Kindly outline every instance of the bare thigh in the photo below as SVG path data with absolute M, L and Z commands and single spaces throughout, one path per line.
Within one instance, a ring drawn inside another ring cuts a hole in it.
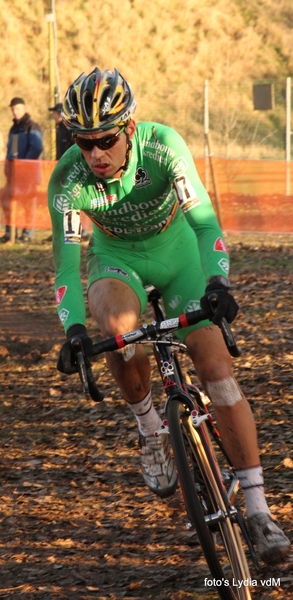
M 140 303 L 138 298 L 134 291 L 125 283 L 117 279 L 103 278 L 93 283 L 89 289 L 88 294 L 88 300 L 90 313 L 96 321 L 104 337 L 121 334 L 136 328 L 140 312 Z
M 140 311 L 140 303 L 136 294 L 128 285 L 118 279 L 104 278 L 93 283 L 90 288 L 88 296 L 90 312 L 98 324 L 103 337 L 108 337 L 125 333 L 137 328 Z M 133 354 L 126 356 L 122 349 L 105 354 L 109 368 L 127 402 L 131 403 L 140 401 L 145 397 L 149 390 L 150 366 L 143 346 L 133 346 Z

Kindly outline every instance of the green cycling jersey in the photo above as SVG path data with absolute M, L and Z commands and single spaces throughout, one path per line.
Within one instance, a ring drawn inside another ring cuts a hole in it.
M 143 243 L 144 249 L 150 244 L 154 248 L 156 236 L 160 236 L 160 243 L 165 237 L 169 244 L 172 231 L 180 231 L 182 220 L 186 220 L 196 236 L 202 270 L 206 281 L 210 277 L 216 275 L 228 276 L 229 266 L 229 257 L 211 201 L 199 177 L 191 154 L 183 139 L 175 130 L 160 124 L 149 122 L 137 123 L 128 166 L 120 178 L 98 180 L 85 161 L 77 144 L 70 148 L 57 163 L 49 183 L 49 203 L 53 232 L 53 249 L 56 274 L 55 292 L 59 316 L 66 330 L 74 323 L 85 323 L 85 306 L 80 274 L 81 210 L 91 219 L 93 226 L 91 246 L 95 253 L 99 255 L 99 246 L 105 248 L 108 239 L 112 250 L 114 245 L 117 253 L 132 242 Z

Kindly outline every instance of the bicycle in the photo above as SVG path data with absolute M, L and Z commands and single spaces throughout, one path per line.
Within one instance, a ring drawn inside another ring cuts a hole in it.
M 151 286 L 148 290 L 148 298 L 156 320 L 130 332 L 105 339 L 93 345 L 93 356 L 97 356 L 105 352 L 111 352 L 130 344 L 151 344 L 166 395 L 165 416 L 162 427 L 155 435 L 159 435 L 169 433 L 171 445 L 177 469 L 180 486 L 190 525 L 196 532 L 204 555 L 218 593 L 221 600 L 251 600 L 249 585 L 251 578 L 242 540 L 246 543 L 254 568 L 259 571 L 257 559 L 240 506 L 234 504 L 240 485 L 234 470 L 223 448 L 216 424 L 208 409 L 206 399 L 197 387 L 184 375 L 177 352 L 186 353 L 187 349 L 185 345 L 173 338 L 173 332 L 183 327 L 195 324 L 212 316 L 213 306 L 217 299 L 215 295 L 211 295 L 211 312 L 208 316 L 202 309 L 183 314 L 173 319 L 165 319 L 158 291 Z M 103 396 L 95 380 L 90 366 L 86 366 L 80 338 L 73 338 L 72 343 L 84 393 L 89 394 L 94 401 L 103 401 Z M 232 356 L 239 356 L 240 352 L 227 322 L 224 318 L 220 325 L 226 344 Z

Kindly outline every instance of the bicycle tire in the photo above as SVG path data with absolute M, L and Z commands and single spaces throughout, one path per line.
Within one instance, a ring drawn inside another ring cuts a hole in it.
M 215 580 L 217 592 L 222 600 L 251 600 L 249 588 L 244 586 L 243 581 L 248 578 L 249 572 L 237 529 L 237 524 L 231 521 L 230 517 L 226 517 L 223 522 L 218 524 L 218 530 L 220 534 L 224 549 L 225 558 L 220 557 L 213 538 L 213 531 L 207 523 L 204 512 L 203 503 L 198 493 L 194 476 L 194 470 L 190 457 L 191 451 L 201 472 L 203 480 L 200 485 L 205 487 L 205 499 L 207 497 L 214 514 L 219 510 L 226 512 L 226 506 L 223 500 L 224 488 L 219 489 L 218 484 L 214 477 L 213 470 L 201 444 L 196 439 L 198 435 L 191 422 L 182 403 L 182 399 L 179 393 L 168 402 L 166 408 L 166 415 L 168 423 L 171 443 L 177 468 L 180 485 L 188 517 L 197 533 L 201 546 L 204 555 L 212 576 Z M 225 573 L 227 559 L 232 572 L 233 579 L 232 584 Z M 237 587 L 238 580 L 242 582 L 242 585 Z M 230 502 L 226 496 L 226 503 Z
M 231 504 L 228 498 L 226 489 L 222 479 L 221 473 L 208 430 L 203 423 L 205 440 L 207 440 L 207 448 L 208 454 L 204 450 L 201 444 L 197 442 L 196 438 L 197 434 L 189 419 L 185 421 L 190 435 L 194 440 L 194 448 L 199 450 L 199 458 L 198 465 L 202 466 L 202 476 L 204 480 L 204 486 L 210 498 L 214 499 L 213 506 L 214 510 L 220 508 L 228 513 L 231 509 Z M 235 514 L 235 518 L 227 517 L 223 523 L 219 523 L 219 529 L 236 581 L 249 581 L 250 577 L 249 568 L 243 548 L 240 535 L 240 531 Z M 244 600 L 250 600 L 251 596 L 250 591 L 245 588 L 237 595 Z M 220 449 L 217 445 L 218 455 Z

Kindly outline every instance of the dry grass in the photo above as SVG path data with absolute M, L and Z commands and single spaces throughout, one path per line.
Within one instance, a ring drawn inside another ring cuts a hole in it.
M 268 114 L 252 112 L 252 82 L 262 80 L 271 81 L 277 78 L 281 96 L 284 91 L 285 79 L 293 70 L 293 57 L 291 49 L 291 34 L 293 19 L 293 8 L 291 0 L 266 0 L 262 3 L 253 1 L 202 0 L 199 4 L 189 0 L 179 10 L 178 3 L 161 0 L 147 4 L 142 0 L 101 1 L 93 0 L 55 0 L 58 36 L 58 58 L 61 96 L 76 76 L 98 64 L 103 69 L 117 67 L 131 82 L 138 100 L 138 118 L 158 120 L 174 126 L 187 138 L 194 154 L 203 154 L 202 122 L 203 118 L 203 84 L 205 79 L 210 80 L 210 116 L 216 153 L 228 153 L 230 148 L 236 157 L 246 152 L 245 145 L 255 145 L 255 153 L 260 157 L 282 153 L 284 124 L 284 97 L 280 98 L 280 109 Z M 49 95 L 48 25 L 44 17 L 51 2 L 10 0 L 8 12 L 6 0 L 0 0 L 2 23 L 1 81 L 4 92 L 0 101 L 0 128 L 5 140 L 11 122 L 8 102 L 13 95 L 24 95 L 29 112 L 40 122 L 45 133 L 46 151 L 48 156 L 48 108 L 53 100 Z M 266 139 L 268 131 L 272 136 Z

